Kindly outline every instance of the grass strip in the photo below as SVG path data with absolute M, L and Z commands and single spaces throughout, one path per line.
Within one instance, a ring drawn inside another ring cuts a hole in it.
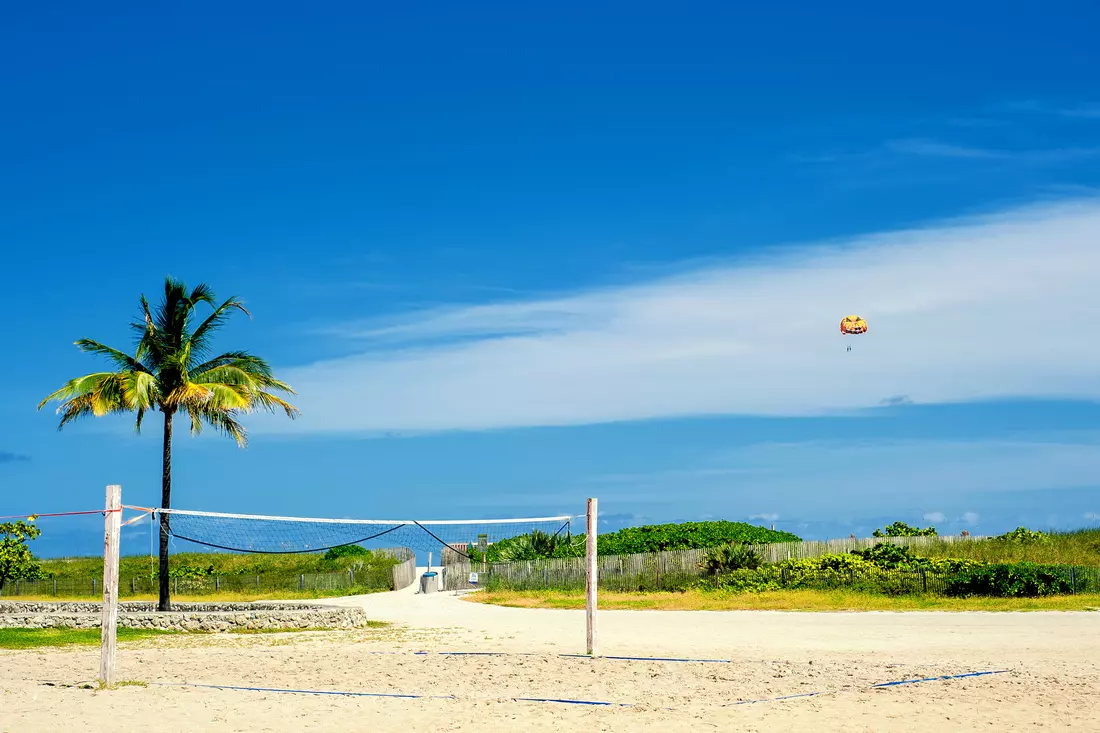
M 600 591 L 598 607 L 602 610 L 698 610 L 707 611 L 770 610 L 804 612 L 885 611 L 939 611 L 954 612 L 977 611 L 1004 612 L 1031 611 L 1100 611 L 1100 594 L 1089 594 L 1032 598 L 953 598 L 925 595 L 886 596 L 842 590 L 792 590 L 737 594 L 718 591 L 689 590 L 684 592 L 628 592 Z M 472 592 L 464 596 L 465 601 L 520 608 L 584 609 L 585 600 L 584 591 L 501 591 Z

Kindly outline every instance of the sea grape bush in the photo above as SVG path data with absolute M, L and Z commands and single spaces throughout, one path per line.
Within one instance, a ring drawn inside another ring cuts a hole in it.
M 801 538 L 789 532 L 773 530 L 741 522 L 723 521 L 672 523 L 628 528 L 600 536 L 597 542 L 600 555 L 632 554 L 686 549 L 709 548 L 733 542 L 748 544 L 764 544 L 790 542 L 800 542 Z
M 36 539 L 42 531 L 31 521 L 15 521 L 0 524 L 0 591 L 8 580 L 33 580 L 41 577 L 41 566 L 28 547 L 27 542 Z
M 946 590 L 947 595 L 965 597 L 975 596 L 1030 597 L 1072 593 L 1071 583 L 1054 567 L 1024 562 L 1008 564 L 991 564 L 974 567 L 958 573 L 949 580 Z
M 650 553 L 671 550 L 711 548 L 732 543 L 745 544 L 763 544 L 802 541 L 799 537 L 789 532 L 773 530 L 741 522 L 722 521 L 652 525 L 628 528 L 615 532 L 599 535 L 597 539 L 597 551 L 600 556 Z M 541 553 L 532 553 L 525 550 L 532 543 L 528 534 L 491 543 L 484 556 L 474 547 L 465 552 L 474 563 L 506 561 L 512 559 L 583 557 L 585 553 L 585 536 L 559 534 L 556 542 L 541 543 L 544 549 Z
M 1016 529 L 994 538 L 999 541 L 1019 543 L 1027 543 L 1046 542 L 1050 541 L 1050 536 L 1038 530 L 1030 530 L 1025 527 L 1021 526 Z
M 938 536 L 935 527 L 931 526 L 923 529 L 910 526 L 903 522 L 897 521 L 885 527 L 885 530 L 877 529 L 871 534 L 875 537 L 898 537 L 921 536 Z
M 911 593 L 925 588 L 922 572 L 942 579 L 941 591 L 948 595 L 957 596 L 1031 597 L 1069 593 L 1073 588 L 1065 570 L 1057 567 L 1024 562 L 992 564 L 974 560 L 953 558 L 928 558 L 913 555 L 910 549 L 880 542 L 872 548 L 805 559 L 792 559 L 752 569 L 719 570 L 713 578 L 699 581 L 698 588 L 716 588 L 732 592 L 756 592 L 782 589 L 843 587 L 848 589 L 887 594 Z

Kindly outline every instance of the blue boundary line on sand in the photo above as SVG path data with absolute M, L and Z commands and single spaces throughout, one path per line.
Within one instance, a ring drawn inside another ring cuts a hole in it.
M 981 671 L 950 675 L 885 682 L 871 685 L 870 689 L 879 689 L 926 682 L 942 681 L 1007 673 L 1011 670 L 1004 669 L 1000 670 Z M 841 691 L 816 691 L 763 699 L 739 701 L 730 705 L 739 705 L 781 701 L 806 697 L 811 697 L 829 694 L 834 694 Z
M 560 653 L 555 656 L 562 658 L 593 659 L 601 659 L 619 661 L 646 661 L 684 663 L 734 663 L 732 659 L 679 658 L 663 657 L 606 656 L 602 655 L 594 657 L 586 654 Z M 387 655 L 396 655 L 431 656 L 435 655 L 444 656 L 543 656 L 537 653 L 531 652 L 524 653 L 488 651 L 484 652 L 470 651 L 442 651 L 438 652 L 420 651 L 407 652 L 401 651 L 371 651 L 370 654 Z
M 149 683 L 156 686 L 177 687 L 189 687 L 222 690 L 319 695 L 384 698 L 455 700 L 461 699 L 453 695 L 421 695 L 406 693 L 377 693 L 348 691 L 314 690 L 223 685 L 200 683 Z M 521 702 L 534 702 L 617 707 L 632 707 L 633 703 L 620 703 L 604 701 L 594 701 L 570 699 L 513 697 L 508 699 Z
M 417 699 L 442 699 L 457 700 L 461 698 L 453 695 L 421 695 L 405 693 L 381 693 L 346 691 L 312 690 L 222 685 L 199 683 L 149 683 L 156 686 L 177 687 L 189 687 L 222 690 L 359 697 Z M 872 685 L 870 689 L 877 689 L 912 684 L 968 678 L 1006 673 L 1011 670 L 990 670 L 950 675 L 885 682 Z M 512 701 L 609 707 L 634 707 L 635 703 L 624 703 L 557 698 L 545 698 L 511 697 Z M 769 698 L 739 701 L 720 706 L 725 707 L 783 701 L 832 694 L 842 691 L 815 691 Z M 665 661 L 658 658 L 636 658 L 648 660 Z M 670 711 L 674 708 L 662 708 Z
M 973 672 L 954 675 L 950 675 L 894 681 L 875 684 L 872 688 L 881 688 L 920 683 L 926 682 L 966 678 L 1006 673 L 1011 670 L 1003 669 L 997 670 Z

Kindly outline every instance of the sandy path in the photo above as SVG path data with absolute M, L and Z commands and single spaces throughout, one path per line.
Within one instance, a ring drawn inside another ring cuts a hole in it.
M 735 660 L 720 664 L 575 659 L 557 655 L 583 651 L 584 624 L 582 612 L 497 608 L 466 602 L 448 593 L 419 596 L 408 592 L 341 599 L 338 603 L 362 605 L 372 617 L 408 625 L 402 629 L 291 635 L 176 637 L 121 646 L 120 676 L 155 683 L 193 683 L 452 696 L 457 699 L 415 699 L 301 695 L 153 685 L 106 692 L 42 685 L 45 680 L 71 684 L 95 677 L 97 649 L 0 652 L 0 731 L 92 730 L 225 731 L 538 731 L 586 729 L 596 731 L 929 731 L 1100 730 L 1100 613 L 879 613 L 807 614 L 772 612 L 603 612 L 600 617 L 602 652 L 609 655 L 694 656 Z M 876 682 L 1006 668 L 1002 674 L 875 689 Z M 599 707 L 515 701 L 516 697 L 566 698 L 632 703 L 633 707 Z M 416 654 L 416 650 L 505 652 L 495 656 Z M 809 693 L 821 695 L 739 705 L 735 703 Z

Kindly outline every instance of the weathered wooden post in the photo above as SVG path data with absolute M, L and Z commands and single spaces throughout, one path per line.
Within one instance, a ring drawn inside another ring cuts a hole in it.
M 598 645 L 598 637 L 596 621 L 598 574 L 597 553 L 597 498 L 589 498 L 587 502 L 586 523 L 586 624 L 587 654 L 591 656 L 597 655 Z
M 110 686 L 115 683 L 115 667 L 117 632 L 118 610 L 119 549 L 121 520 L 121 486 L 111 485 L 106 488 L 104 552 L 103 601 L 101 621 L 101 653 L 100 680 L 103 685 Z

